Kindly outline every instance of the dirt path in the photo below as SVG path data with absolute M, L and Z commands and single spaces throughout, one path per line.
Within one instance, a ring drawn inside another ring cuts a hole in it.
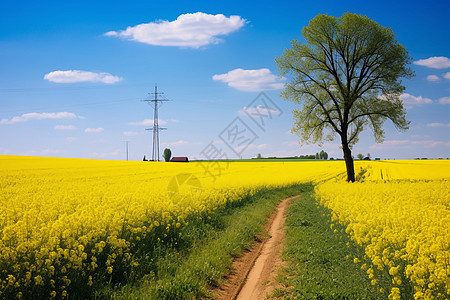
M 298 196 L 283 199 L 279 204 L 276 211 L 269 218 L 266 229 L 271 237 L 263 242 L 258 242 L 246 253 L 234 261 L 233 266 L 233 270 L 228 277 L 226 282 L 222 287 L 214 299 L 223 300 L 227 299 L 252 300 L 266 299 L 266 295 L 272 291 L 274 287 L 274 283 L 277 272 L 277 268 L 282 264 L 281 255 L 283 248 L 283 242 L 285 234 L 285 230 L 284 226 L 285 220 L 285 214 L 291 199 L 297 198 Z

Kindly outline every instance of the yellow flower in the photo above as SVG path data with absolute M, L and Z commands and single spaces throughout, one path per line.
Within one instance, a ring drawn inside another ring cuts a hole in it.
M 37 275 L 39 276 L 34 277 L 35 285 L 44 285 L 44 283 L 43 279 L 41 275 Z
M 401 298 L 400 289 L 395 287 L 391 289 L 391 292 L 388 297 L 389 300 L 400 300 Z
M 112 274 L 114 264 L 129 268 L 135 265 L 133 249 L 145 248 L 144 241 L 168 241 L 164 237 L 170 236 L 170 242 L 176 245 L 182 232 L 171 233 L 169 229 L 192 226 L 187 220 L 209 220 L 217 209 L 256 193 L 262 189 L 278 188 L 301 182 L 314 182 L 317 206 L 329 208 L 332 212 L 324 215 L 334 224 L 329 227 L 339 235 L 347 234 L 351 239 L 347 246 L 353 243 L 362 247 L 370 264 L 361 266 L 372 277 L 375 269 L 389 273 L 398 287 L 410 282 L 416 292 L 421 291 L 426 299 L 449 299 L 450 291 L 448 285 L 449 256 L 448 241 L 450 222 L 448 211 L 450 204 L 450 160 L 381 161 L 355 161 L 355 169 L 366 171 L 364 181 L 348 184 L 342 176 L 342 165 L 337 162 L 296 162 L 274 163 L 256 162 L 216 163 L 220 167 L 226 167 L 226 171 L 211 178 L 205 174 L 204 164 L 172 165 L 138 162 L 83 160 L 6 156 L 0 156 L 0 182 L 4 206 L 0 204 L 0 215 L 6 223 L 2 223 L 0 245 L 0 265 L 12 266 L 8 271 L 0 269 L 0 294 L 20 284 L 20 291 L 28 294 L 34 285 L 48 285 L 51 297 L 68 290 L 74 276 L 83 278 L 88 285 L 93 284 L 91 275 L 95 278 L 103 278 L 105 274 Z M 171 181 L 179 191 L 167 193 Z M 400 291 L 390 290 L 391 299 L 398 297 Z M 195 178 L 195 183 L 181 184 L 187 178 Z M 336 229 L 338 223 L 345 227 L 345 233 Z M 345 257 L 359 263 L 359 258 L 348 255 Z

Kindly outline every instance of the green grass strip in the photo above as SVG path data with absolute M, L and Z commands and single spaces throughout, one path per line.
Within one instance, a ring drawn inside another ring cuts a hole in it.
M 230 270 L 233 258 L 241 254 L 244 249 L 251 247 L 257 237 L 263 235 L 263 227 L 269 215 L 273 212 L 281 199 L 302 193 L 303 189 L 302 184 L 283 188 L 262 190 L 255 195 L 243 201 L 241 206 L 227 208 L 215 214 L 208 223 L 200 223 L 190 228 L 188 232 L 182 234 L 190 239 L 185 249 L 162 249 L 157 264 L 156 271 L 134 279 L 124 286 L 119 288 L 107 287 L 97 293 L 96 298 L 125 299 L 200 299 L 212 297 L 211 290 L 223 281 L 223 276 Z
M 319 206 L 313 197 L 313 187 L 311 184 L 301 197 L 294 200 L 289 210 L 286 222 L 287 228 L 287 245 L 282 258 L 288 261 L 289 266 L 282 270 L 278 280 L 283 284 L 273 292 L 272 297 L 280 297 L 286 299 L 386 299 L 387 295 L 379 291 L 380 286 L 373 286 L 365 271 L 361 269 L 361 264 L 354 264 L 353 257 L 364 257 L 363 250 L 351 241 L 342 228 L 331 227 L 331 211 L 325 207 Z

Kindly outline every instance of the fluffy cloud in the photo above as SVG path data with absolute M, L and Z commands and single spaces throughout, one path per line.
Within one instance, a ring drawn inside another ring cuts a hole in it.
M 44 76 L 44 79 L 51 82 L 60 83 L 66 83 L 89 82 L 100 82 L 108 84 L 112 84 L 122 80 L 119 76 L 114 76 L 109 73 L 102 72 L 98 73 L 91 72 L 78 70 L 69 70 L 65 71 L 54 71 L 49 73 Z
M 449 68 L 450 66 L 450 59 L 446 57 L 441 56 L 439 57 L 431 57 L 427 59 L 423 59 L 416 61 L 414 61 L 414 64 L 422 66 L 425 66 L 430 68 L 439 69 Z
M 429 127 L 450 127 L 450 123 L 431 123 L 426 125 Z
M 439 99 L 439 103 L 442 104 L 450 104 L 450 97 L 442 97 Z
M 211 44 L 216 44 L 222 40 L 216 36 L 225 35 L 238 30 L 246 24 L 246 20 L 238 16 L 233 16 L 227 17 L 222 14 L 212 15 L 200 12 L 185 14 L 180 15 L 175 21 L 160 21 L 141 24 L 131 27 L 127 27 L 127 30 L 111 31 L 104 34 L 107 36 L 114 36 L 152 45 L 167 46 L 174 46 L 196 48 Z
M 20 122 L 25 122 L 31 120 L 55 119 L 69 119 L 82 118 L 81 116 L 77 116 L 76 114 L 68 112 L 59 112 L 55 113 L 29 113 L 23 114 L 20 116 L 16 116 L 10 119 L 2 119 L 0 120 L 0 124 L 14 124 Z
M 57 125 L 53 127 L 55 128 L 53 129 L 58 130 L 74 130 L 77 128 L 73 125 Z
M 419 106 L 423 104 L 430 104 L 434 102 L 431 99 L 422 97 L 423 96 L 414 96 L 407 93 L 403 93 L 405 94 L 400 95 L 400 99 L 402 100 L 406 107 L 407 108 L 412 108 L 412 106 Z
M 448 79 L 450 79 L 450 72 L 447 72 L 443 74 L 443 78 Z
M 104 131 L 104 128 L 86 128 L 85 131 L 87 133 L 99 133 Z
M 433 82 L 439 81 L 441 79 L 436 75 L 429 75 L 428 77 L 427 75 L 427 80 Z
M 285 83 L 279 82 L 278 77 L 272 73 L 269 69 L 265 68 L 253 70 L 246 70 L 239 68 L 228 72 L 224 74 L 217 74 L 213 76 L 213 80 L 221 81 L 227 83 L 229 86 L 241 91 L 247 91 L 256 92 L 268 90 L 273 90 L 282 89 Z

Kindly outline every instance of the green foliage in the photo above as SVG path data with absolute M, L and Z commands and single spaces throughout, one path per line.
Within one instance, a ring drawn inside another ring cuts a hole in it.
M 318 15 L 310 21 L 308 26 L 302 29 L 302 36 L 307 42 L 303 44 L 297 40 L 291 40 L 291 49 L 286 49 L 282 55 L 276 58 L 280 76 L 291 75 L 291 79 L 281 94 L 287 100 L 299 104 L 302 108 L 293 110 L 294 124 L 292 131 L 300 136 L 303 143 L 320 143 L 333 140 L 339 135 L 342 144 L 345 158 L 354 175 L 351 148 L 358 140 L 359 134 L 367 127 L 371 128 L 376 142 L 382 142 L 384 138 L 383 122 L 389 118 L 399 131 L 408 129 L 409 122 L 405 118 L 406 112 L 399 97 L 405 88 L 401 83 L 401 78 L 410 78 L 415 74 L 407 65 L 411 62 L 411 58 L 406 50 L 395 38 L 393 31 L 362 15 L 347 13 L 338 18 L 326 15 Z
M 358 155 L 357 153 L 357 157 L 359 160 L 363 160 L 364 156 L 363 154 L 359 153 Z
M 327 152 L 324 151 L 324 150 L 321 150 L 320 154 L 319 152 L 319 158 L 323 160 L 327 160 L 328 159 L 328 155 Z
M 172 154 L 170 149 L 166 148 L 165 148 L 163 153 L 163 157 L 167 163 L 168 162 L 169 162 L 171 158 L 171 156 Z

